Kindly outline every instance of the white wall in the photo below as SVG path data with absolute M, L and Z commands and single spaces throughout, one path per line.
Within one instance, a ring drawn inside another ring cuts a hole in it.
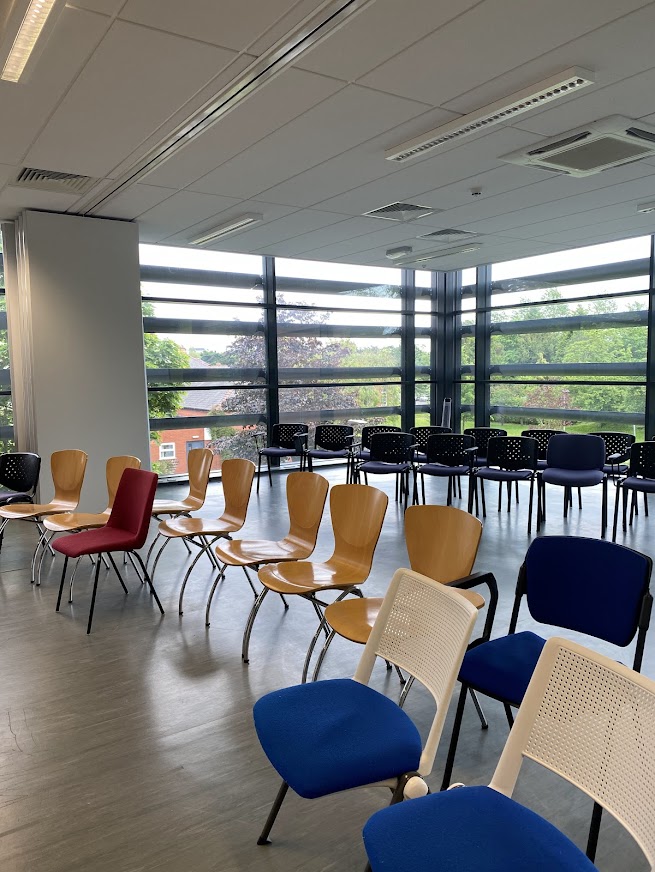
M 18 222 L 16 238 L 16 282 L 6 276 L 12 364 L 18 378 L 25 374 L 32 388 L 15 397 L 17 428 L 21 449 L 37 451 L 43 458 L 40 499 L 49 499 L 52 494 L 48 460 L 54 450 L 79 447 L 89 455 L 80 509 L 99 512 L 106 504 L 105 462 L 111 455 L 132 454 L 141 458 L 144 468 L 149 468 L 149 436 L 141 312 L 137 226 L 131 223 L 27 210 Z

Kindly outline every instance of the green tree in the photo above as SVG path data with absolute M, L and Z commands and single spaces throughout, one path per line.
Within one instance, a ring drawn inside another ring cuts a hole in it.
M 155 333 L 144 333 L 144 347 L 146 368 L 167 369 L 189 368 L 189 356 L 184 348 L 172 340 L 159 338 Z M 176 390 L 152 392 L 148 393 L 149 418 L 157 418 L 174 417 L 180 407 L 186 393 L 184 389 Z M 142 303 L 142 313 L 144 317 L 154 316 L 154 306 L 150 303 Z

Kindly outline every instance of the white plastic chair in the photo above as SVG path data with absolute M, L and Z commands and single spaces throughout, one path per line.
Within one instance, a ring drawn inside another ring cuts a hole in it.
M 385 809 L 371 817 L 363 832 L 372 870 L 392 869 L 396 872 L 419 872 L 432 868 L 435 855 L 446 870 L 451 857 L 456 857 L 459 872 L 478 870 L 481 855 L 512 868 L 543 870 L 596 869 L 583 853 L 553 826 L 511 799 L 524 757 L 528 758 L 559 774 L 603 806 L 629 831 L 646 856 L 652 870 L 655 859 L 655 682 L 610 659 L 565 639 L 554 637 L 546 643 L 489 787 L 462 788 L 430 796 L 397 809 Z M 454 813 L 459 824 L 451 826 Z M 472 844 L 469 833 L 477 833 Z

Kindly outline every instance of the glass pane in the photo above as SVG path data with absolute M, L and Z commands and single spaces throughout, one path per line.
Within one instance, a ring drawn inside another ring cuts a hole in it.
M 232 273 L 250 274 L 261 276 L 263 268 L 261 256 L 179 247 L 157 245 L 141 244 L 139 248 L 140 266 L 158 266 Z

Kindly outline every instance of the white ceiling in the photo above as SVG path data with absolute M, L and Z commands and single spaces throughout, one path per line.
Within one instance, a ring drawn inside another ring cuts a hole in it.
M 655 216 L 636 213 L 637 203 L 655 199 L 655 157 L 579 180 L 501 162 L 499 156 L 614 113 L 655 123 L 654 2 L 636 0 L 552 0 L 546 5 L 529 0 L 371 0 L 358 14 L 257 89 L 201 135 L 91 210 L 91 214 L 138 221 L 142 241 L 179 244 L 244 212 L 262 213 L 263 222 L 214 246 L 219 249 L 384 265 L 386 247 L 409 244 L 418 252 L 437 248 L 417 235 L 450 226 L 479 233 L 480 251 L 433 261 L 434 268 L 456 268 L 655 232 Z M 23 189 L 12 184 L 23 165 L 98 177 L 97 192 L 115 189 L 148 153 L 311 16 L 331 5 L 325 0 L 69 0 L 29 82 L 19 85 L 0 82 L 0 219 L 14 219 L 24 207 L 77 212 L 87 203 L 76 196 Z M 385 149 L 573 66 L 593 70 L 595 86 L 402 165 L 384 160 Z M 397 200 L 444 210 L 407 226 L 363 216 L 364 212 Z

